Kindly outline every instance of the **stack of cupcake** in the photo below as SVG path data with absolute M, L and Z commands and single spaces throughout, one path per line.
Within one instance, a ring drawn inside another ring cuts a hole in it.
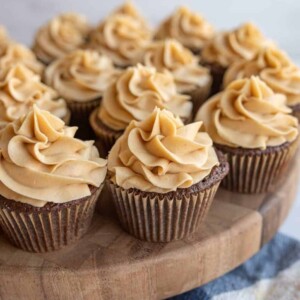
M 35 35 L 32 50 L 11 40 L 0 27 L 0 226 L 13 244 L 27 251 L 42 252 L 56 250 L 77 240 L 88 230 L 101 189 L 107 183 L 121 224 L 127 232 L 140 239 L 155 242 L 166 242 L 190 236 L 204 220 L 219 185 L 233 192 L 242 193 L 266 193 L 274 188 L 296 152 L 298 144 L 298 119 L 300 115 L 300 70 L 284 52 L 280 50 L 251 23 L 246 23 L 231 31 L 219 32 L 200 15 L 184 7 L 179 8 L 154 30 L 130 1 L 109 14 L 96 27 L 91 26 L 85 17 L 78 14 L 63 14 L 54 18 L 40 28 Z

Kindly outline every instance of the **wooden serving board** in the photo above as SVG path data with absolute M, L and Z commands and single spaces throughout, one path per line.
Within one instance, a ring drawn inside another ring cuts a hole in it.
M 57 300 L 106 299 L 112 300 L 117 299 L 159 299 L 176 295 L 206 283 L 228 272 L 247 260 L 256 253 L 267 242 L 272 238 L 286 217 L 294 200 L 298 183 L 299 164 L 297 158 L 291 165 L 288 174 L 277 189 L 273 193 L 252 196 L 235 194 L 224 190 L 219 190 L 206 221 L 193 236 L 187 239 L 166 244 L 155 244 L 139 241 L 125 233 L 119 226 L 115 218 L 108 191 L 103 193 L 102 198 L 101 210 L 105 213 L 106 217 L 96 214 L 91 228 L 88 234 L 76 244 L 54 253 L 40 254 L 26 253 L 10 245 L 0 232 L 0 299 L 10 300 L 21 299 L 53 299 Z

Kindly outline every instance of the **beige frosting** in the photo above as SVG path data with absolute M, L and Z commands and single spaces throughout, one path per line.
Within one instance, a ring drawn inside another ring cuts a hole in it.
M 262 49 L 251 61 L 242 60 L 235 63 L 230 66 L 224 76 L 224 86 L 226 86 L 232 81 L 238 79 L 250 77 L 252 75 L 259 75 L 261 79 L 267 83 L 275 92 L 285 94 L 287 98 L 287 104 L 291 106 L 298 104 L 300 104 L 300 70 L 290 59 L 285 53 L 274 47 L 269 47 Z
M 101 23 L 91 34 L 89 47 L 99 51 L 111 58 L 114 63 L 119 66 L 124 66 L 133 65 L 140 61 L 144 49 L 149 43 L 151 39 L 151 33 L 147 27 L 143 26 L 138 18 L 135 18 L 125 14 L 113 14 Z
M 250 23 L 245 23 L 236 29 L 232 31 L 219 33 L 209 42 L 205 46 L 202 51 L 201 55 L 204 61 L 208 63 L 215 63 L 224 67 L 227 67 L 231 64 L 237 60 L 242 59 L 251 60 L 261 48 L 266 46 L 272 43 L 266 39 L 257 27 Z
M 56 59 L 64 56 L 65 54 L 81 47 L 86 41 L 87 36 L 90 30 L 90 28 L 85 17 L 79 14 L 71 13 L 67 13 L 58 16 L 49 21 L 47 24 L 40 28 L 35 37 L 33 49 L 37 56 L 40 60 L 47 64 Z
M 33 52 L 22 44 L 14 43 L 9 43 L 5 49 L 0 56 L 0 78 L 3 78 L 9 69 L 15 65 L 20 63 L 24 65 L 34 73 L 40 75 L 42 75 L 44 68 L 43 64 L 38 61 Z
M 206 102 L 200 109 L 195 120 L 200 120 L 204 122 L 205 128 L 215 143 L 232 147 L 239 147 L 251 149 L 256 148 L 264 149 L 269 146 L 277 146 L 287 142 L 291 142 L 295 140 L 298 134 L 298 123 L 297 119 L 288 114 L 292 111 L 286 105 L 286 97 L 281 94 L 276 94 L 262 81 L 257 77 L 252 76 L 250 79 L 243 79 L 234 81 L 222 92 L 216 95 Z
M 13 121 L 24 115 L 32 108 L 33 104 L 37 104 L 38 107 L 49 111 L 58 117 L 63 118 L 68 114 L 68 112 L 65 101 L 61 99 L 57 100 L 57 94 L 54 90 L 40 82 L 39 76 L 33 73 L 23 65 L 17 64 L 9 70 L 4 79 L 0 81 L 0 129 L 8 123 Z
M 148 26 L 148 25 L 145 20 L 142 16 L 138 10 L 132 2 L 133 1 L 125 1 L 125 3 L 117 8 L 113 13 L 114 14 L 121 14 L 133 17 L 134 18 L 139 20 L 143 25 L 144 26 Z
M 155 107 L 166 108 L 184 119 L 189 119 L 193 104 L 189 101 L 190 97 L 185 95 L 181 95 L 176 92 L 176 87 L 171 73 L 162 73 L 158 72 L 153 68 L 139 65 L 136 67 L 132 67 L 125 70 L 119 78 L 108 88 L 104 94 L 102 102 L 98 111 L 98 118 L 109 127 L 115 130 L 124 130 L 132 120 L 142 121 L 153 111 Z
M 189 48 L 194 50 L 198 50 L 202 48 L 204 44 L 214 36 L 214 30 L 213 26 L 206 21 L 202 16 L 190 10 L 186 7 L 180 7 L 166 20 L 160 25 L 156 33 L 156 39 L 164 39 L 169 37 L 176 39 L 180 42 L 185 46 Z
M 12 42 L 11 41 L 11 40 L 8 35 L 5 27 L 0 25 L 0 56 L 3 54 L 6 49 L 7 45 Z
M 103 159 L 99 158 L 99 153 L 93 145 L 93 141 L 82 141 L 74 138 L 77 127 L 66 127 L 62 121 L 46 111 L 39 110 L 35 105 L 32 111 L 25 116 L 8 125 L 0 133 L 0 194 L 8 199 L 30 204 L 37 207 L 43 207 L 47 202 L 64 203 L 91 195 L 89 185 L 99 187 L 105 178 L 107 161 Z
M 180 93 L 189 92 L 203 86 L 207 86 L 211 80 L 209 70 L 199 65 L 199 59 L 188 49 L 184 47 L 177 41 L 173 39 L 165 39 L 167 40 L 155 42 L 149 45 L 146 50 L 143 59 L 143 63 L 147 66 L 155 67 L 159 71 L 169 70 L 174 77 L 177 89 Z
M 116 184 L 126 189 L 134 188 L 149 192 L 166 193 L 171 191 L 175 191 L 179 188 L 187 188 L 201 181 L 210 174 L 212 168 L 219 164 L 217 156 L 212 145 L 212 141 L 207 133 L 199 131 L 203 122 L 196 122 L 185 126 L 180 119 L 173 116 L 170 112 L 165 110 L 155 109 L 156 110 L 142 122 L 132 121 L 123 135 L 119 138 L 109 154 L 108 161 L 108 168 L 112 175 L 111 180 Z
M 47 84 L 51 86 L 66 100 L 82 102 L 96 99 L 101 97 L 104 91 L 115 79 L 119 72 L 114 67 L 112 62 L 108 57 L 101 55 L 94 51 L 88 50 L 77 50 L 55 61 L 50 65 L 47 68 L 45 72 L 45 80 Z

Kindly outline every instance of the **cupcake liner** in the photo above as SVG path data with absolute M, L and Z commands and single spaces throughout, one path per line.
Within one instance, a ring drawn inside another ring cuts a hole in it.
M 81 139 L 87 140 L 88 139 L 94 139 L 93 131 L 92 130 L 89 123 L 89 117 L 93 110 L 99 106 L 100 102 L 101 99 L 98 99 L 85 102 L 68 101 L 67 104 L 71 112 L 71 118 L 70 125 L 73 126 L 78 126 L 78 130 L 76 135 Z
M 106 157 L 118 138 L 122 135 L 123 131 L 116 131 L 112 129 L 110 129 L 104 124 L 99 120 L 97 118 L 97 110 L 99 109 L 95 109 L 92 113 L 90 117 L 90 124 L 96 136 L 96 139 L 95 144 L 98 149 L 101 156 Z
M 211 88 L 210 95 L 211 96 L 221 91 L 222 90 L 223 80 L 224 75 L 227 69 L 221 66 L 214 63 L 210 63 L 203 61 L 202 64 L 204 66 L 210 69 L 210 70 L 212 77 L 212 84 Z
M 190 96 L 193 104 L 192 116 L 193 120 L 200 107 L 205 101 L 206 100 L 207 100 L 210 93 L 211 88 L 212 84 L 212 80 L 210 80 L 208 84 L 205 86 L 197 88 L 194 90 L 190 92 L 185 93 L 185 94 Z
M 48 206 L 37 208 L 27 205 L 23 205 L 17 202 L 18 205 L 10 205 L 13 200 L 0 201 L 0 225 L 3 231 L 12 243 L 16 246 L 26 251 L 39 253 L 57 250 L 74 242 L 82 237 L 87 231 L 91 223 L 97 201 L 102 187 L 93 190 L 92 195 L 84 198 L 66 203 L 56 205 L 52 208 Z
M 300 123 L 300 104 L 295 104 L 297 105 L 291 106 L 290 107 L 292 110 L 293 117 L 294 115 L 298 120 Z
M 288 164 L 295 154 L 298 144 L 298 140 L 291 143 L 286 143 L 280 146 L 274 147 L 269 147 L 265 150 L 251 149 L 232 148 L 220 145 L 215 145 L 216 149 L 222 153 L 226 158 L 230 166 L 228 175 L 224 179 L 221 184 L 222 187 L 226 189 L 234 192 L 251 194 L 260 193 L 264 193 L 270 191 L 272 188 L 285 173 Z
M 182 239 L 193 233 L 204 219 L 209 209 L 220 182 L 218 181 L 211 186 L 201 191 L 188 193 L 183 195 L 175 194 L 175 197 L 169 197 L 163 194 L 159 194 L 132 189 L 126 190 L 117 185 L 110 182 L 110 188 L 113 195 L 114 202 L 119 219 L 123 228 L 138 239 L 154 242 L 168 242 L 175 240 Z

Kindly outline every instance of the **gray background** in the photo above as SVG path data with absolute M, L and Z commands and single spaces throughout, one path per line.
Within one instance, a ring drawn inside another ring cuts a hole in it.
M 183 3 L 192 9 L 201 13 L 218 29 L 227 29 L 236 26 L 245 21 L 252 21 L 257 24 L 266 35 L 277 42 L 280 47 L 288 52 L 296 62 L 300 65 L 300 0 L 253 0 L 249 1 L 235 0 L 193 0 L 137 0 L 133 2 L 138 6 L 140 10 L 153 26 L 173 11 L 175 7 Z M 123 3 L 123 1 L 113 0 L 98 1 L 93 0 L 0 0 L 0 23 L 6 26 L 11 36 L 18 41 L 30 45 L 35 31 L 39 26 L 58 13 L 70 11 L 79 12 L 86 15 L 92 23 L 96 24 L 104 16 L 117 6 Z M 300 194 L 299 191 L 297 201 L 288 219 L 282 228 L 282 231 L 300 239 Z

